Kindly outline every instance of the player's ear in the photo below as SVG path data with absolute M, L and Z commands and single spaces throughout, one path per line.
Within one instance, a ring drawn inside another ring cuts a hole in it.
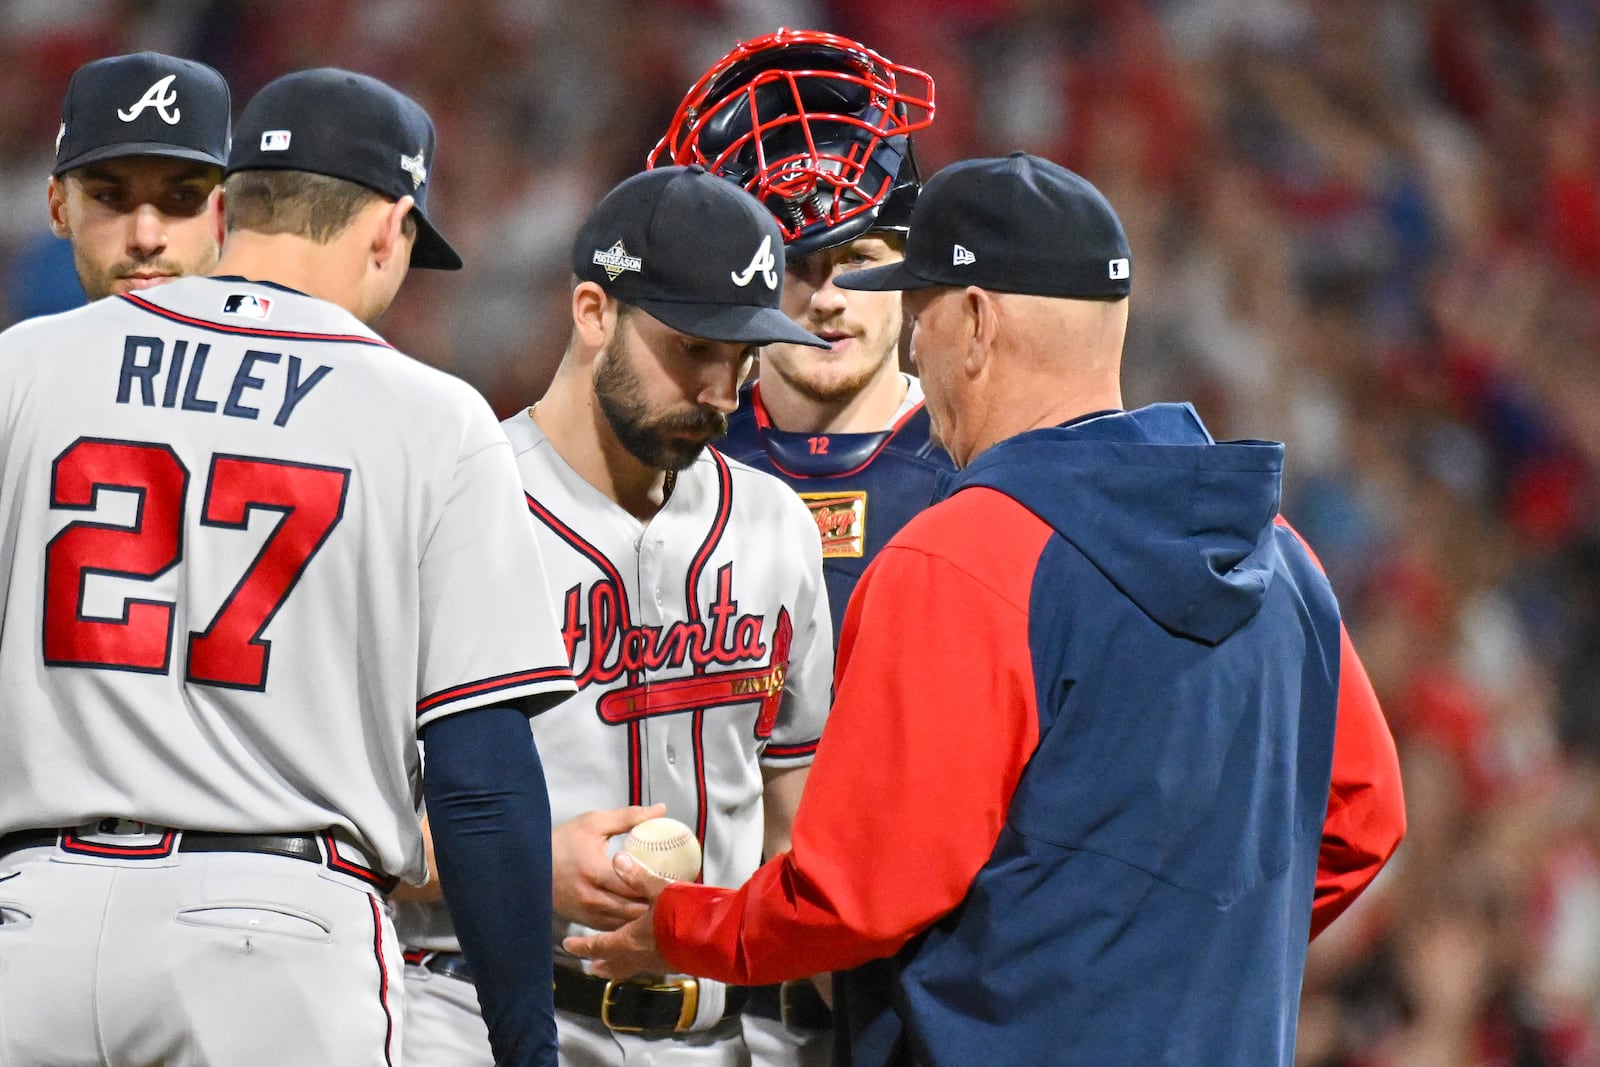
M 386 203 L 378 218 L 378 224 L 373 232 L 371 251 L 375 261 L 380 267 L 388 264 L 399 254 L 402 262 L 409 262 L 411 242 L 404 234 L 404 221 L 414 205 L 414 197 L 406 196 L 392 203 Z
M 213 189 L 207 200 L 207 210 L 214 237 L 219 248 L 222 244 L 225 236 L 225 210 L 224 201 L 225 193 L 220 181 Z
M 616 304 L 597 283 L 582 280 L 573 288 L 571 302 L 574 331 L 583 348 L 597 353 L 610 341 L 616 327 Z
M 970 375 L 976 376 L 986 365 L 999 333 L 999 306 L 991 293 L 975 286 L 968 286 L 961 295 L 961 338 L 964 350 L 963 366 Z
M 65 177 L 52 176 L 48 182 L 47 192 L 49 208 L 50 226 L 53 234 L 61 238 L 70 239 L 72 235 L 66 212 L 67 181 Z

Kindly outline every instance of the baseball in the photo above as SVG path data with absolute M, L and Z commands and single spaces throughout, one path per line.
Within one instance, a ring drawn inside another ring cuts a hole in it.
M 661 817 L 646 820 L 633 827 L 624 840 L 622 850 L 636 859 L 653 872 L 668 879 L 688 881 L 698 877 L 701 865 L 701 848 L 691 828 L 679 821 L 668 817 Z

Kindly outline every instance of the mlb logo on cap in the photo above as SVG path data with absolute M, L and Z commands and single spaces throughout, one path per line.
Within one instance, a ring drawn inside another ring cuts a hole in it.
M 436 136 L 432 120 L 417 101 L 373 77 L 337 68 L 319 68 L 288 73 L 265 85 L 243 109 L 238 123 L 239 135 L 225 167 L 224 177 L 250 170 L 301 171 L 357 184 L 395 201 L 411 196 L 418 232 L 410 256 L 411 267 L 452 270 L 462 267 L 461 257 L 434 225 L 429 200 L 428 161 L 435 156 Z

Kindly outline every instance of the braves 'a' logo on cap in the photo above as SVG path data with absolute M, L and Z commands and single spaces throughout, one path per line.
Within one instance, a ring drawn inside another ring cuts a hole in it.
M 414 188 L 419 188 L 427 179 L 427 173 L 423 153 L 420 149 L 415 156 L 400 155 L 400 167 L 412 176 Z
M 152 84 L 136 102 L 128 109 L 119 109 L 116 114 L 123 122 L 131 122 L 147 108 L 155 108 L 159 117 L 169 125 L 175 125 L 180 121 L 181 111 L 177 107 L 178 97 L 176 89 L 171 86 L 177 75 L 169 74 Z
M 613 281 L 624 271 L 638 272 L 642 270 L 642 258 L 628 254 L 622 243 L 619 239 L 607 250 L 595 250 L 592 257 L 592 262 L 603 267 L 608 277 Z
M 772 251 L 771 234 L 764 236 L 748 265 L 741 272 L 730 272 L 731 280 L 741 288 L 748 286 L 758 272 L 769 289 L 777 290 L 776 261 Z

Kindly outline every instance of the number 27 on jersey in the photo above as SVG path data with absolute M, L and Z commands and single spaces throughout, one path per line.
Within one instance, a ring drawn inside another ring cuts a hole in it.
M 165 444 L 81 437 L 54 461 L 51 484 L 51 508 L 68 511 L 96 509 L 96 494 L 103 489 L 132 491 L 138 502 L 131 527 L 82 519 L 67 524 L 47 546 L 44 616 L 44 660 L 49 665 L 167 674 L 172 668 L 174 604 L 157 599 L 127 598 L 121 618 L 86 617 L 82 603 L 88 578 L 95 574 L 151 583 L 181 562 L 186 533 L 185 510 L 190 473 L 174 451 Z M 246 530 L 252 509 L 280 512 L 281 518 L 204 630 L 187 634 L 185 680 L 194 683 L 259 691 L 265 689 L 271 645 L 261 635 L 342 516 L 350 477 L 347 469 L 217 453 L 212 458 L 198 525 L 226 530 Z

